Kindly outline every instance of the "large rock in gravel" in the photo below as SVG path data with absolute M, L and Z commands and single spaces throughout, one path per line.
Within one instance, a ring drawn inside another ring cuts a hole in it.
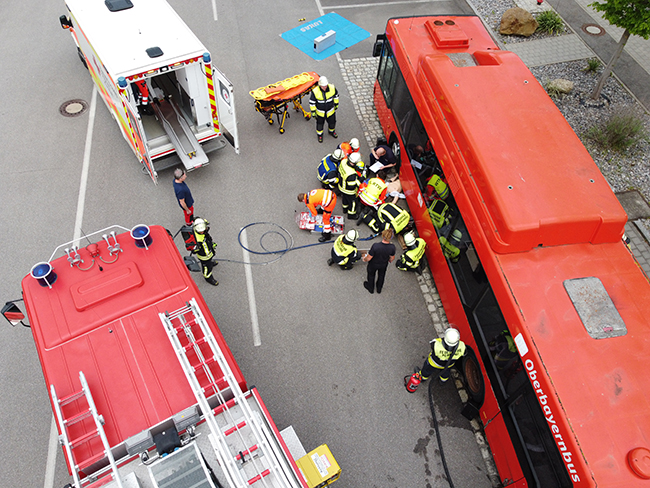
M 517 7 L 509 9 L 505 12 L 501 20 L 499 32 L 505 35 L 518 35 L 528 37 L 532 35 L 536 30 L 538 26 L 538 23 L 531 13 L 521 8 Z
M 559 78 L 550 81 L 547 85 L 548 90 L 556 91 L 562 93 L 568 94 L 572 91 L 574 87 L 574 83 L 568 80 Z

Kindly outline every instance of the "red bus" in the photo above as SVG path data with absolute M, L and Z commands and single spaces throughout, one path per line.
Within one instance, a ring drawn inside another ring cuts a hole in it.
M 427 259 L 449 321 L 457 325 L 465 342 L 475 351 L 475 361 L 467 361 L 462 368 L 503 484 L 520 487 L 617 487 L 650 486 L 650 381 L 647 374 L 650 346 L 650 283 L 622 239 L 627 216 L 593 160 L 540 84 L 516 55 L 499 49 L 477 16 L 390 18 L 385 34 L 378 36 L 374 56 L 381 56 L 373 96 L 384 133 L 401 162 L 400 177 L 419 234 L 427 241 Z M 447 185 L 445 199 L 431 189 L 438 179 Z
M 157 488 L 164 487 L 303 488 L 328 485 L 337 479 L 341 470 L 325 444 L 306 454 L 292 427 L 279 431 L 255 387 L 249 388 L 231 352 L 168 231 L 159 226 L 139 225 L 130 230 L 117 225 L 88 235 L 85 247 L 78 247 L 74 241 L 57 247 L 48 261 L 37 263 L 22 282 L 24 304 L 38 353 L 68 468 L 75 488 L 122 487 Z M 14 325 L 25 318 L 15 302 L 7 302 L 1 313 Z

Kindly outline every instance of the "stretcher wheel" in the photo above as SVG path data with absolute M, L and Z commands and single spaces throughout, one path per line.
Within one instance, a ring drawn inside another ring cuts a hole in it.
M 284 133 L 284 129 L 282 128 L 280 128 L 279 131 L 282 135 Z
M 311 116 L 311 114 L 305 114 L 304 116 L 305 120 L 310 120 Z
M 274 123 L 272 118 L 269 118 L 268 123 L 269 121 L 269 125 L 273 125 L 273 123 Z

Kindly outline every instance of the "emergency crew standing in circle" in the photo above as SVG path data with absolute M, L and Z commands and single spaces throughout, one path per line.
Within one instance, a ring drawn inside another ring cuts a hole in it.
M 176 197 L 180 206 L 184 212 L 185 224 L 190 225 L 194 219 L 194 207 L 193 209 L 194 201 L 191 192 L 185 181 L 187 174 L 183 169 L 177 168 L 174 172 L 174 178 L 173 185 Z
M 211 285 L 216 286 L 219 284 L 212 275 L 213 267 L 219 263 L 213 260 L 214 256 L 215 256 L 214 251 L 217 245 L 214 243 L 212 238 L 209 233 L 209 223 L 207 220 L 200 218 L 195 218 L 193 225 L 193 229 L 196 245 L 194 252 L 197 256 L 201 263 L 203 275 L 206 281 Z
M 339 95 L 335 86 L 328 83 L 326 76 L 321 76 L 318 82 L 318 86 L 313 89 L 310 96 L 310 107 L 312 116 L 316 119 L 316 131 L 319 143 L 323 143 L 323 132 L 325 120 L 327 120 L 329 134 L 336 139 L 338 136 L 335 130 L 336 120 L 335 113 L 339 104 Z
M 374 243 L 368 253 L 363 259 L 366 262 L 368 262 L 367 279 L 364 283 L 364 287 L 372 294 L 376 287 L 377 293 L 381 293 L 383 287 L 385 275 L 388 264 L 395 259 L 395 246 L 390 242 L 393 236 L 393 229 L 387 229 L 382 232 L 382 241 L 378 243 Z M 375 276 L 377 276 L 377 280 L 375 285 Z

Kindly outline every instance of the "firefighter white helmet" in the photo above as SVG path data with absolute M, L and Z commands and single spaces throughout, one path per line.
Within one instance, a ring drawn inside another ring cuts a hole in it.
M 358 239 L 359 235 L 357 230 L 356 229 L 352 229 L 346 233 L 346 240 L 351 243 L 355 242 Z
M 458 330 L 454 328 L 449 328 L 445 331 L 443 339 L 446 345 L 453 348 L 459 343 L 460 339 L 460 334 Z
M 193 229 L 197 232 L 202 233 L 206 231 L 207 229 L 207 223 L 204 219 L 200 218 L 198 218 L 194 220 L 193 225 Z
M 352 138 L 350 141 L 350 145 L 353 150 L 358 150 L 360 146 L 359 144 L 359 140 L 356 138 Z
M 452 233 L 449 239 L 449 242 L 455 245 L 459 244 L 461 242 L 463 234 L 462 233 L 459 229 L 455 229 Z
M 404 242 L 406 245 L 407 246 L 411 246 L 415 244 L 416 242 L 416 240 L 414 236 L 411 232 L 404 234 Z
M 328 80 L 325 76 L 321 76 L 319 79 L 318 84 L 320 87 L 324 87 L 323 88 L 328 86 Z
M 359 153 L 353 153 L 349 155 L 348 160 L 348 161 L 354 165 L 356 165 L 361 161 L 361 157 Z
M 333 153 L 332 154 L 333 159 L 340 161 L 344 158 L 344 154 L 342 150 L 340 149 L 335 149 Z

